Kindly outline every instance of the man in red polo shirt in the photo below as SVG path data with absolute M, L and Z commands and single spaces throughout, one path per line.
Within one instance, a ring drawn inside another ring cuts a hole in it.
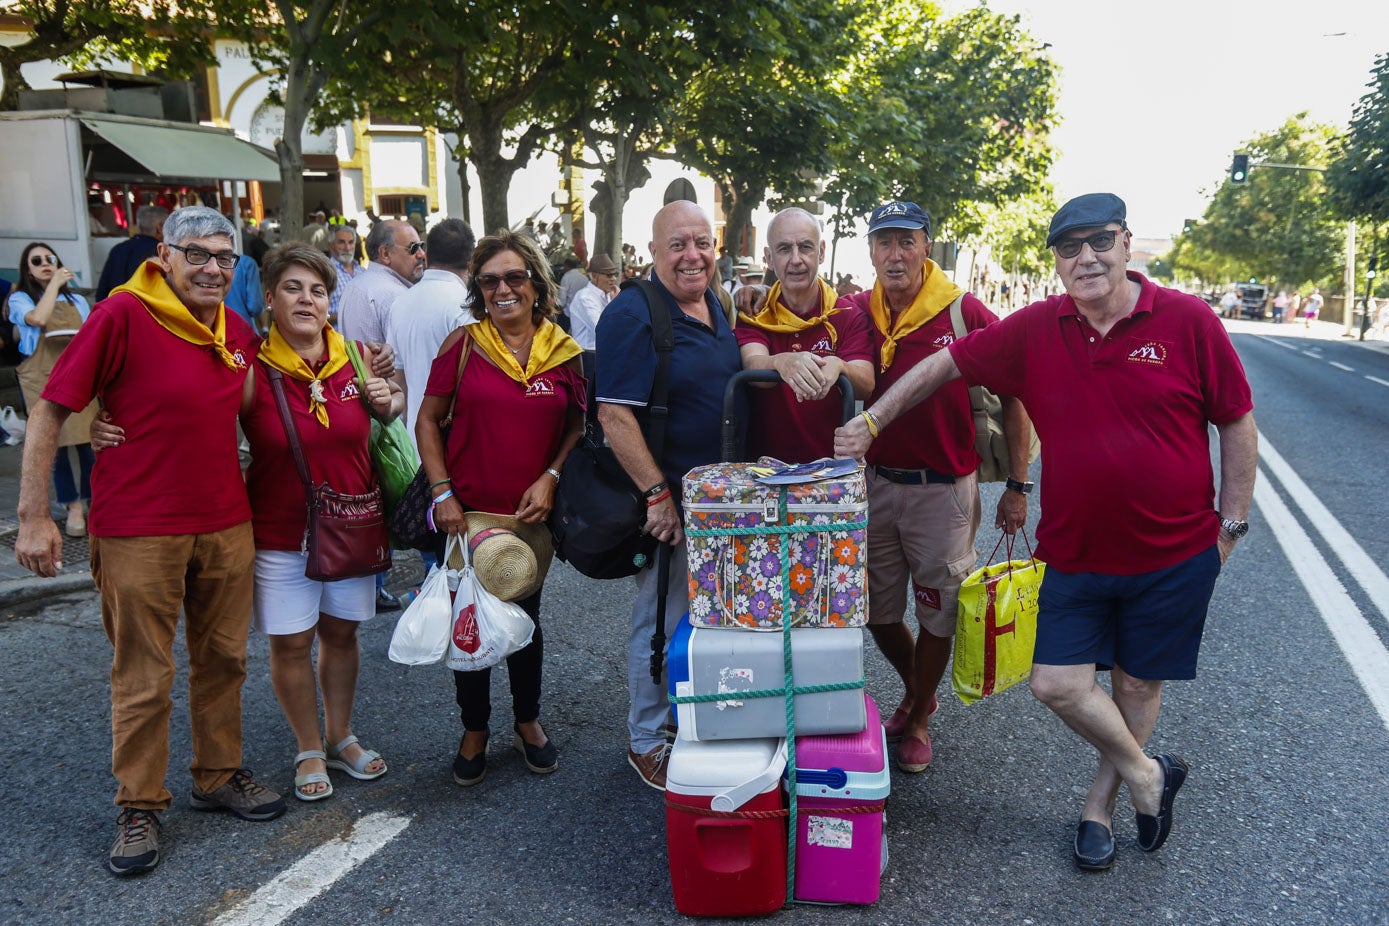
M 241 768 L 241 698 L 251 606 L 254 554 L 249 505 L 239 466 L 235 423 L 257 338 L 246 323 L 223 306 L 237 260 L 231 223 L 213 208 L 188 206 L 169 215 L 157 254 L 96 307 L 60 358 L 30 419 L 21 484 L 17 560 L 40 576 L 52 576 L 62 565 L 62 540 L 48 510 L 48 484 L 59 429 L 67 416 L 96 398 L 125 429 L 125 442 L 102 453 L 95 468 L 89 525 L 92 572 L 101 593 L 103 622 L 112 646 L 113 772 L 118 781 L 118 833 L 107 860 L 111 873 L 128 876 L 153 869 L 159 860 L 160 813 L 173 803 L 165 784 L 175 662 L 171 648 L 182 609 L 189 649 L 189 711 L 193 742 L 191 807 L 229 811 L 246 820 L 269 820 L 284 812 L 284 801 Z
M 768 226 L 765 258 L 777 277 L 760 311 L 742 314 L 737 333 L 744 369 L 775 369 L 784 382 L 778 386 L 754 389 L 749 396 L 748 456 L 754 459 L 765 454 L 790 463 L 804 463 L 831 455 L 834 429 L 841 423 L 842 402 L 835 385 L 841 373 L 847 376 L 858 396 L 871 394 L 874 382 L 873 351 L 868 318 L 862 310 L 839 297 L 818 274 L 825 252 L 818 221 L 804 209 L 790 208 L 776 214 Z
M 1173 802 L 1189 771 L 1181 757 L 1165 753 L 1150 758 L 1143 749 L 1159 714 L 1163 679 L 1194 679 L 1201 634 L 1216 575 L 1238 539 L 1245 534 L 1257 463 L 1257 439 L 1251 392 L 1237 355 L 1220 321 L 1195 297 L 1158 287 L 1126 266 L 1131 248 L 1124 202 L 1111 193 L 1078 196 L 1060 208 L 1051 223 L 1048 239 L 1067 293 L 1031 305 L 918 364 L 869 410 L 885 426 L 937 390 L 958 385 L 961 378 L 1021 397 L 1043 441 L 1042 513 L 1036 554 L 1049 564 L 1042 584 L 1031 687 L 1035 695 L 1097 749 L 1100 757 L 1075 836 L 1074 861 L 1083 870 L 1107 870 L 1116 856 L 1112 820 L 1119 783 L 1126 783 L 1136 814 L 1138 844 L 1145 852 L 1159 849 L 1171 831 Z M 868 421 L 857 419 L 836 432 L 836 454 L 859 457 L 871 443 Z M 1217 427 L 1221 462 L 1220 492 L 1216 497 L 1208 437 L 1210 423 Z M 1096 684 L 1096 669 L 1111 669 L 1112 697 Z
M 885 724 L 889 740 L 900 740 L 895 761 L 900 771 L 923 772 L 933 757 L 928 721 L 936 706 L 936 691 L 949 661 L 957 614 L 958 590 L 978 559 L 974 543 L 982 511 L 975 472 L 979 466 L 968 388 L 959 382 L 904 413 L 897 422 L 882 422 L 880 436 L 866 455 L 870 513 L 868 534 L 869 628 L 879 648 L 904 682 L 904 698 Z M 869 246 L 877 278 L 871 290 L 844 297 L 869 315 L 878 363 L 874 402 L 921 359 L 943 352 L 955 338 L 949 307 L 958 298 L 966 329 L 973 330 L 997 323 L 997 317 L 971 294 L 962 292 L 931 259 L 930 217 L 914 202 L 888 202 L 874 210 L 869 221 Z M 998 505 L 994 524 L 1012 534 L 1025 523 L 1030 428 L 1022 404 L 1004 394 L 1005 428 L 1013 454 L 1009 484 Z M 915 639 L 904 620 L 909 586 L 920 630 Z

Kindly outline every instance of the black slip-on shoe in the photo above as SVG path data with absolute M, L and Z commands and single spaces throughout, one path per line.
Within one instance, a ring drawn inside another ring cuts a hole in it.
M 1111 829 L 1098 821 L 1081 820 L 1078 825 L 1074 843 L 1074 861 L 1079 869 L 1087 871 L 1106 871 L 1112 867 L 1116 854 L 1116 845 Z
M 514 738 L 513 745 L 523 756 L 526 765 L 531 772 L 537 774 L 550 774 L 558 769 L 558 753 L 552 739 L 547 736 L 545 746 L 537 747 L 526 741 L 519 732 L 519 723 L 514 728 Z
M 1162 769 L 1163 781 L 1158 815 L 1136 813 L 1137 837 L 1138 847 L 1146 852 L 1156 851 L 1165 843 L 1172 829 L 1174 799 L 1188 776 L 1189 766 L 1181 757 L 1165 753 L 1154 756 Z

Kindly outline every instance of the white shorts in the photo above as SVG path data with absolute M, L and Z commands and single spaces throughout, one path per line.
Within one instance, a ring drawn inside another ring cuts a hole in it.
M 307 554 L 296 551 L 256 550 L 255 561 L 254 606 L 253 617 L 256 628 L 267 635 L 285 635 L 298 633 L 316 626 L 321 613 L 345 620 L 362 622 L 375 614 L 375 577 L 371 576 L 328 582 L 310 580 L 304 575 Z

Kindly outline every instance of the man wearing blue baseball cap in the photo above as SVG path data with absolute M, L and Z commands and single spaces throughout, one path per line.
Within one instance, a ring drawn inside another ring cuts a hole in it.
M 981 461 L 975 449 L 975 432 L 967 386 L 957 381 L 888 424 L 868 416 L 856 420 L 876 430 L 876 439 L 866 455 L 870 513 L 868 534 L 869 628 L 877 645 L 904 682 L 904 697 L 886 724 L 889 740 L 900 740 L 895 761 L 900 771 L 921 772 L 934 755 L 927 724 L 937 705 L 936 691 L 950 659 L 959 588 L 978 558 L 974 543 L 982 512 L 976 474 Z M 931 258 L 930 216 L 916 202 L 892 201 L 873 210 L 868 224 L 870 251 L 877 278 L 871 290 L 847 297 L 870 317 L 878 371 L 870 406 L 920 361 L 946 349 L 955 339 L 951 307 L 956 303 L 966 330 L 983 328 L 999 321 L 982 302 L 953 283 Z M 1009 485 L 999 503 L 994 523 L 1012 534 L 1025 523 L 1030 427 L 1021 403 L 1005 396 L 1005 427 L 1011 448 L 1020 448 L 1012 461 Z M 905 621 L 909 587 L 920 631 L 915 638 Z
M 1249 383 L 1222 323 L 1201 299 L 1156 285 L 1125 267 L 1131 251 L 1125 204 L 1112 193 L 1092 193 L 1070 200 L 1053 216 L 1047 240 L 1067 293 L 1029 306 L 921 362 L 868 408 L 884 427 L 934 392 L 968 381 L 1023 399 L 1042 439 L 1042 513 L 1036 555 L 1048 564 L 1040 592 L 1032 692 L 1096 749 L 1100 758 L 1075 832 L 1074 861 L 1082 870 L 1108 870 L 1116 856 L 1113 817 L 1119 785 L 1126 784 L 1134 808 L 1138 847 L 1147 853 L 1161 848 L 1172 828 L 1174 799 L 1190 771 L 1181 756 L 1143 751 L 1159 714 L 1164 679 L 1192 679 L 1215 577 L 1239 538 L 1246 533 L 1257 462 L 1257 432 Z M 857 457 L 869 446 L 871 430 L 857 418 L 836 432 L 836 455 Z M 1208 424 L 1217 428 L 1222 463 L 1218 496 L 1210 461 Z M 1095 683 L 1100 670 L 1111 670 L 1112 695 Z

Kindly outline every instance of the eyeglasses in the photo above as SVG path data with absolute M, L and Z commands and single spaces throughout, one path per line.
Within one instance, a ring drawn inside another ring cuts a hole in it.
M 187 247 L 169 244 L 170 248 L 182 252 L 190 265 L 197 266 L 203 266 L 213 259 L 219 268 L 226 270 L 234 269 L 241 256 L 231 252 L 223 252 L 214 254 L 202 248 L 196 247 Z
M 1053 248 L 1057 256 L 1064 258 L 1073 258 L 1079 254 L 1083 246 L 1088 244 L 1093 252 L 1098 253 L 1106 252 L 1114 247 L 1118 236 L 1122 230 L 1105 230 L 1083 238 L 1063 238 L 1057 241 Z
M 514 290 L 531 280 L 531 276 L 528 270 L 513 270 L 501 275 L 495 274 L 479 274 L 475 279 L 480 290 L 486 293 L 494 292 L 504 280 L 508 288 Z
M 50 254 L 43 255 L 39 254 L 30 255 L 29 262 L 32 267 L 40 267 L 45 264 L 58 265 L 58 260 L 56 255 Z
M 402 246 L 412 256 L 424 251 L 426 246 L 424 242 L 416 241 L 408 245 Z

